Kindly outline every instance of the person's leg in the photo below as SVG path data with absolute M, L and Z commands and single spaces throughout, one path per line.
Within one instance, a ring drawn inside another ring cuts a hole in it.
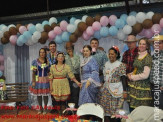
M 57 102 L 51 94 L 52 104 L 53 108 L 56 108 L 57 104 Z M 51 113 L 55 113 L 56 111 L 56 109 L 53 109 L 49 112 Z
M 48 96 L 43 96 L 44 102 L 44 110 L 43 114 L 46 114 L 47 112 L 47 108 L 48 100 Z
M 37 98 L 39 106 L 39 110 L 38 114 L 41 114 L 42 112 L 42 96 L 37 96 Z

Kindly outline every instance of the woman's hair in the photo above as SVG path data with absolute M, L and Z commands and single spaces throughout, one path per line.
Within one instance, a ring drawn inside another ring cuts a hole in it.
M 117 56 L 116 59 L 116 60 L 120 59 L 120 53 L 118 48 L 118 51 L 115 47 L 114 49 L 114 46 L 112 47 L 107 51 L 113 50 Z
M 40 51 L 43 50 L 44 50 L 45 54 L 44 63 L 48 64 L 47 63 L 47 58 L 46 49 L 45 48 L 41 48 L 39 51 L 39 57 L 40 55 Z
M 145 40 L 147 47 L 147 51 L 150 55 L 151 54 L 150 45 L 149 39 L 145 37 L 144 37 L 140 39 L 139 38 L 138 44 L 139 44 L 141 40 Z
M 62 54 L 64 57 L 63 64 L 65 64 L 65 54 L 62 52 L 57 52 L 56 59 L 55 65 L 56 64 L 58 64 L 58 59 L 57 61 L 58 55 Z
M 83 48 L 84 51 L 84 48 L 88 48 L 90 50 L 91 54 L 89 55 L 92 55 L 92 49 L 90 45 L 85 45 Z

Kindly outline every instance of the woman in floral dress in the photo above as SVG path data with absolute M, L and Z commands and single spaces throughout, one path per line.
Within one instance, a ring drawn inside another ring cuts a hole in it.
M 101 94 L 99 98 L 99 104 L 103 106 L 105 113 L 105 120 L 109 120 L 107 119 L 111 117 L 111 116 L 115 114 L 118 109 L 121 109 L 124 100 L 123 97 L 125 97 L 126 91 L 126 79 L 125 81 L 126 68 L 125 64 L 124 64 L 117 59 L 120 59 L 120 53 L 118 47 L 114 46 L 111 48 L 110 48 L 108 53 L 109 61 L 108 60 L 105 64 L 104 70 L 103 68 L 104 80 L 105 81 L 104 83 L 100 90 Z M 111 122 L 113 121 L 117 121 L 115 120 L 111 120 Z

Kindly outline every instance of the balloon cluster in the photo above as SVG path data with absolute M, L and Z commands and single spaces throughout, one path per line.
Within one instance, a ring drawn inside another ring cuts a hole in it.
M 124 40 L 128 34 L 132 34 L 142 36 L 146 36 L 144 37 L 151 38 L 155 33 L 162 34 L 163 34 L 163 15 L 159 13 L 155 13 L 151 11 L 147 13 L 141 12 L 137 12 L 133 11 L 128 14 L 130 15 L 124 14 L 123 14 L 118 18 L 116 15 L 104 16 L 97 14 L 93 17 L 85 15 L 80 19 L 73 17 L 70 18 L 69 23 L 67 21 L 63 20 L 59 23 L 55 17 L 51 17 L 48 21 L 46 20 L 41 23 L 38 23 L 35 25 L 31 23 L 26 25 L 23 25 L 19 24 L 15 25 L 11 24 L 12 25 L 7 26 L 3 24 L 0 25 L 0 36 L 1 42 L 2 44 L 6 44 L 10 42 L 12 45 L 16 45 L 21 46 L 24 44 L 28 45 L 32 45 L 39 42 L 39 43 L 44 44 L 45 44 L 48 39 L 48 41 L 55 40 L 56 43 L 61 44 L 61 43 L 70 41 L 70 42 L 74 43 L 79 39 L 77 38 L 81 37 L 85 40 L 89 40 L 92 37 L 98 38 L 98 39 L 107 37 L 108 36 L 113 36 L 119 39 L 120 40 Z

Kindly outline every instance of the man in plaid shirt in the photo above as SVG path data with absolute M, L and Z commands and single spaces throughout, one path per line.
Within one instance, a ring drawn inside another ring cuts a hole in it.
M 138 55 L 138 47 L 136 46 L 137 40 L 135 36 L 133 35 L 129 35 L 127 38 L 127 40 L 123 42 L 127 43 L 129 49 L 128 50 L 124 52 L 122 59 L 122 62 L 126 64 L 126 74 L 131 73 L 134 69 L 133 65 L 135 57 Z M 127 81 L 129 81 L 128 79 Z
M 153 100 L 154 106 L 155 107 L 160 107 L 158 108 L 163 109 L 163 35 L 157 35 L 159 36 L 154 36 L 153 40 L 151 41 L 153 41 L 154 49 L 153 59 L 152 63 L 153 62 L 151 71 L 150 76 L 151 87 Z

